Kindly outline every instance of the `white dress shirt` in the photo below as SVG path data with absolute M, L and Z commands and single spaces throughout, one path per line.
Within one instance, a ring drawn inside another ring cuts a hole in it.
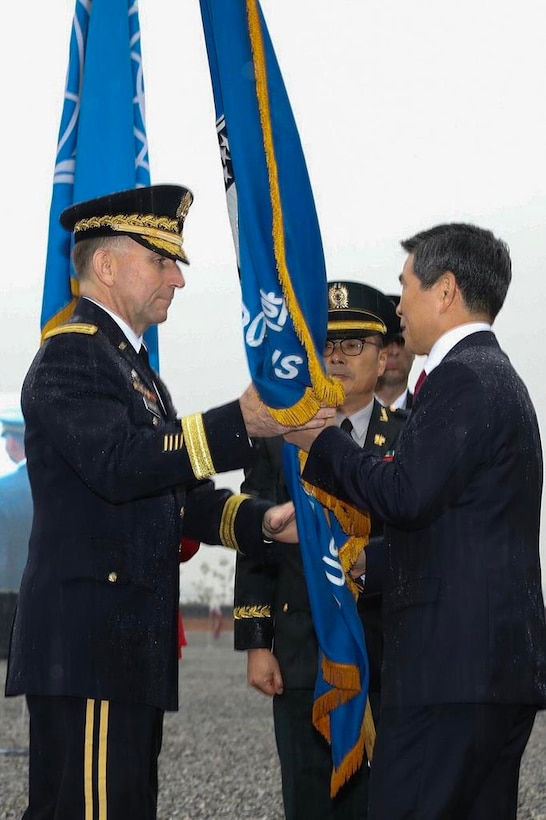
M 108 308 L 98 301 L 86 296 L 84 298 L 94 303 L 102 309 L 114 320 L 133 347 L 138 354 L 143 342 L 143 336 L 138 337 L 129 325 L 120 317 Z
M 438 338 L 432 347 L 427 358 L 424 369 L 428 376 L 434 368 L 438 366 L 450 350 L 463 339 L 474 333 L 484 331 L 491 331 L 491 325 L 485 322 L 470 322 L 455 327 L 451 329 Z
M 373 399 L 369 405 L 348 417 L 339 412 L 336 412 L 336 422 L 339 427 L 345 418 L 349 418 L 353 426 L 353 428 L 350 434 L 354 441 L 363 448 L 366 437 L 374 405 Z

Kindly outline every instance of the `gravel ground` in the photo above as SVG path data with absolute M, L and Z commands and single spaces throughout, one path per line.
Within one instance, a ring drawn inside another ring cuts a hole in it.
M 244 655 L 232 651 L 232 632 L 225 632 L 216 642 L 206 633 L 189 632 L 180 671 L 181 712 L 166 715 L 163 748 L 160 760 L 160 791 L 158 820 L 283 820 L 279 772 L 273 733 L 270 701 L 246 687 Z M 28 718 L 22 698 L 0 698 L 0 820 L 19 820 L 26 805 L 26 786 L 28 766 L 27 747 Z M 539 714 L 522 766 L 518 820 L 546 820 L 546 712 Z M 5 660 L 0 665 L 2 689 L 5 678 Z

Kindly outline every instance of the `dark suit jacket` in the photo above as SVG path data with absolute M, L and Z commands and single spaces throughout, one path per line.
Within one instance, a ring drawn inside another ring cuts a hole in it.
M 48 339 L 37 353 L 23 385 L 22 406 L 26 421 L 26 450 L 34 503 L 34 517 L 27 564 L 22 581 L 11 646 L 6 694 L 64 695 L 147 703 L 167 710 L 177 708 L 178 553 L 183 523 L 184 535 L 213 544 L 220 543 L 221 519 L 230 491 L 216 490 L 211 480 L 196 480 L 181 426 L 165 386 L 156 378 L 158 398 L 153 377 L 115 322 L 100 308 L 85 298 L 78 303 L 68 330 Z M 245 465 L 251 451 L 238 402 L 202 414 L 202 422 L 215 469 L 220 472 Z M 245 552 L 264 548 L 260 525 L 267 502 L 244 501 L 232 522 L 232 534 Z
M 303 478 L 381 516 L 386 521 L 383 604 L 385 646 L 382 696 L 384 705 L 421 705 L 452 702 L 546 703 L 546 632 L 539 563 L 539 521 L 542 484 L 542 456 L 537 420 L 528 392 L 491 332 L 478 332 L 459 342 L 429 375 L 413 405 L 411 416 L 398 442 L 395 460 L 388 464 L 357 448 L 334 428 L 323 431 L 310 450 Z
M 237 556 L 235 587 L 234 632 L 235 648 L 239 650 L 254 648 L 272 648 L 279 662 L 285 689 L 314 689 L 317 674 L 318 646 L 313 624 L 300 549 L 293 545 L 277 545 L 269 560 L 258 560 Z M 282 502 L 289 498 L 282 467 L 283 438 L 260 439 L 255 450 L 256 459 L 247 471 L 242 489 L 252 494 Z M 406 419 L 404 411 L 391 412 L 375 401 L 365 444 L 366 449 L 381 457 L 392 449 Z M 371 672 L 370 689 L 378 691 L 382 646 L 379 609 L 380 596 L 363 597 L 359 609 L 365 631 Z M 372 523 L 372 536 L 382 535 L 382 522 L 375 519 Z

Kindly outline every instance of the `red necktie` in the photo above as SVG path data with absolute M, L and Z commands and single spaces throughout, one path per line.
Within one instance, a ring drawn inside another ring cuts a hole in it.
M 419 375 L 415 384 L 413 394 L 415 398 L 418 394 L 427 376 L 425 369 L 423 369 Z

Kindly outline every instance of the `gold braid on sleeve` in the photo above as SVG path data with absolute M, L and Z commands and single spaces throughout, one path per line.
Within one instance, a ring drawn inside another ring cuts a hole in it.
M 209 447 L 204 425 L 203 421 L 203 417 L 201 413 L 197 413 L 181 419 L 181 424 L 190 462 L 195 476 L 199 479 L 210 477 L 216 473 Z
M 235 536 L 235 522 L 237 514 L 242 503 L 251 497 L 247 494 L 233 494 L 226 502 L 222 514 L 219 531 L 221 543 L 226 547 L 233 549 L 240 553 L 241 552 Z
M 254 605 L 252 606 L 245 606 L 235 607 L 233 610 L 233 616 L 234 620 L 238 620 L 258 618 L 271 618 L 271 608 L 267 605 Z

